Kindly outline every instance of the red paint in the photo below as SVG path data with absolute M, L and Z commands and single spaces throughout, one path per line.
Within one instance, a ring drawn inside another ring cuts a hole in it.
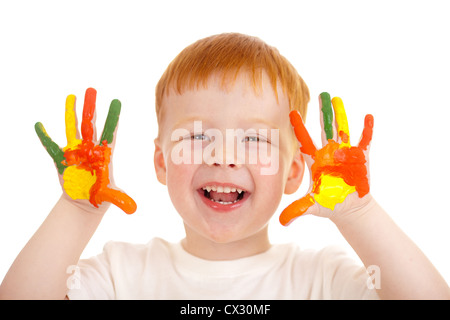
M 339 131 L 339 135 L 343 143 L 348 143 L 349 141 L 349 136 L 343 131 Z
M 104 201 L 112 203 L 119 207 L 126 213 L 130 214 L 136 212 L 137 206 L 133 199 L 123 192 L 110 188 L 109 168 L 111 153 L 111 149 L 108 145 L 107 140 L 101 141 L 100 145 L 93 142 L 94 124 L 94 118 L 96 102 L 96 90 L 92 88 L 86 89 L 84 105 L 81 128 L 82 138 L 82 142 L 73 149 L 67 149 L 64 153 L 65 160 L 62 163 L 67 166 L 73 165 L 97 175 L 96 180 L 89 191 L 90 195 L 89 202 L 96 207 Z
M 107 146 L 107 142 L 103 140 L 103 145 L 96 145 L 90 140 L 83 140 L 82 143 L 75 148 L 66 150 L 64 154 L 66 160 L 62 163 L 67 166 L 75 165 L 80 168 L 96 174 L 96 181 L 90 190 L 90 203 L 96 207 L 104 201 L 111 202 L 120 208 L 125 212 L 129 214 L 134 213 L 137 208 L 136 203 L 127 195 L 121 191 L 110 188 L 109 168 L 111 153 L 111 148 Z
M 302 121 L 300 114 L 296 111 L 290 112 L 290 120 L 297 138 L 301 145 L 300 149 L 302 153 L 310 155 L 314 161 L 311 167 L 311 178 L 313 182 L 313 189 L 311 193 L 289 205 L 280 215 L 280 221 L 282 225 L 287 225 L 295 219 L 305 213 L 315 202 L 311 194 L 318 194 L 320 189 L 322 175 L 329 175 L 342 178 L 348 186 L 354 186 L 360 198 L 364 197 L 370 190 L 366 165 L 366 158 L 364 152 L 370 143 L 373 133 L 373 126 L 374 120 L 372 115 L 366 115 L 364 128 L 360 143 L 357 147 L 351 147 L 343 146 L 330 138 L 327 144 L 320 150 L 316 149 Z M 349 139 L 348 135 L 342 131 L 339 133 L 343 143 L 348 143 Z
M 318 150 L 313 158 L 315 161 L 311 168 L 312 179 L 315 183 L 314 184 L 313 193 L 318 193 L 321 175 L 325 174 L 342 178 L 349 186 L 355 186 L 357 192 L 360 198 L 366 195 L 369 191 L 369 182 L 367 176 L 366 160 L 363 151 L 358 147 L 347 147 L 339 148 L 339 144 L 333 140 L 329 140 L 328 144 L 320 150 Z
M 81 131 L 83 140 L 93 140 L 93 135 L 94 129 L 93 120 L 95 111 L 96 99 L 96 94 L 97 94 L 96 90 L 92 88 L 88 88 L 86 91 L 85 96 L 84 106 L 82 118 Z
M 366 114 L 364 128 L 360 142 L 358 146 L 360 148 L 363 150 L 366 150 L 372 139 L 373 132 L 374 120 L 373 116 L 370 114 L 367 115 Z

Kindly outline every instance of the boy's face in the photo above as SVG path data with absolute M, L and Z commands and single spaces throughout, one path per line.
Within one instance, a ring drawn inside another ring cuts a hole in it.
M 256 93 L 249 81 L 247 75 L 239 75 L 235 83 L 225 90 L 220 85 L 221 78 L 210 78 L 206 89 L 202 87 L 197 90 L 187 90 L 182 95 L 171 92 L 163 101 L 162 106 L 164 113 L 160 125 L 160 137 L 155 140 L 155 167 L 159 181 L 167 185 L 172 202 L 184 221 L 187 237 L 192 236 L 200 237 L 218 243 L 225 243 L 240 240 L 266 232 L 268 222 L 278 207 L 283 193 L 292 193 L 299 187 L 303 173 L 303 163 L 298 156 L 294 158 L 296 149 L 293 144 L 290 124 L 288 99 L 282 92 L 278 92 L 278 101 L 266 76 L 264 74 L 261 92 Z

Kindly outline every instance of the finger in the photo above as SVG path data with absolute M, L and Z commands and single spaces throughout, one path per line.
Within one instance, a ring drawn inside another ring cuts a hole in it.
M 64 151 L 70 148 L 74 148 L 76 146 L 80 143 L 79 136 L 77 128 L 77 118 L 75 108 L 76 103 L 76 99 L 75 95 L 70 95 L 66 97 L 65 114 L 65 120 L 66 130 L 67 146 L 63 149 Z
M 309 194 L 304 197 L 291 203 L 288 207 L 283 210 L 279 218 L 280 223 L 284 226 L 288 225 L 294 220 L 305 213 L 315 202 L 314 198 L 310 195 Z
M 105 140 L 108 145 L 112 143 L 114 139 L 114 134 L 116 130 L 118 124 L 121 108 L 121 102 L 116 99 L 111 102 L 111 103 L 107 118 L 105 124 L 100 141 L 100 144 L 103 145 Z
M 341 141 L 341 145 L 347 146 L 350 147 L 350 136 L 347 117 L 346 114 L 342 100 L 338 97 L 334 97 L 332 100 L 332 104 L 333 106 L 336 119 L 337 127 L 337 132 L 339 137 Z
M 84 104 L 82 122 L 81 127 L 81 131 L 83 140 L 88 140 L 92 141 L 94 138 L 94 120 L 95 110 L 96 94 L 97 94 L 96 90 L 92 88 L 88 88 L 86 91 Z
M 373 132 L 374 120 L 373 116 L 371 114 L 367 114 L 365 117 L 364 123 L 364 127 L 363 131 L 358 147 L 362 149 L 363 150 L 367 150 L 368 146 L 369 146 L 372 139 Z
M 319 96 L 319 104 L 321 112 L 320 111 L 321 116 L 322 136 L 322 145 L 325 146 L 328 142 L 329 139 L 333 139 L 335 133 L 335 129 L 333 125 L 333 110 L 331 104 L 331 99 L 329 93 L 323 91 Z
M 137 206 L 134 200 L 122 191 L 108 188 L 106 190 L 104 189 L 96 194 L 90 201 L 94 206 L 98 206 L 100 204 L 104 201 L 109 202 L 115 205 L 121 209 L 127 214 L 131 214 L 135 212 L 137 208 Z
M 293 126 L 295 134 L 297 139 L 301 145 L 300 149 L 302 153 L 309 155 L 313 157 L 317 150 L 309 134 L 304 125 L 300 113 L 296 110 L 294 110 L 289 113 L 291 125 Z
M 66 166 L 61 163 L 65 160 L 64 153 L 56 143 L 50 138 L 41 122 L 37 122 L 35 125 L 35 130 L 41 142 L 46 149 L 49 155 L 51 156 L 57 167 L 59 174 L 63 173 L 66 167 Z

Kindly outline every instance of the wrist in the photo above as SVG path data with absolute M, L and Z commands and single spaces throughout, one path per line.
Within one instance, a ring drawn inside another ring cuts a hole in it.
M 340 214 L 334 215 L 329 219 L 339 228 L 345 226 L 349 224 L 352 224 L 358 221 L 362 218 L 366 216 L 375 214 L 378 210 L 380 208 L 378 204 L 375 200 L 371 195 L 372 194 L 368 194 L 362 198 L 359 198 L 355 205 L 349 208 Z M 357 196 L 355 192 L 356 198 Z
M 97 208 L 92 205 L 88 200 L 74 200 L 65 193 L 63 193 L 60 198 L 58 202 L 64 207 L 67 212 L 72 212 L 78 214 L 82 216 L 93 217 L 98 217 L 102 218 L 106 212 L 110 205 L 110 203 L 105 203 L 101 205 Z

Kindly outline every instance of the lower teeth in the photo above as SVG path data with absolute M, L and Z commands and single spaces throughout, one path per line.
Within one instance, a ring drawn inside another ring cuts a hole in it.
M 239 194 L 236 200 L 232 201 L 227 201 L 215 200 L 211 198 L 210 199 L 209 192 L 206 190 L 204 190 L 204 196 L 210 200 L 211 201 L 224 205 L 233 204 L 238 202 L 238 201 L 242 200 L 243 196 L 243 192 Z
M 217 201 L 212 199 L 208 199 L 211 201 L 222 204 L 226 205 L 231 204 L 237 203 L 239 201 L 238 199 L 232 202 Z

